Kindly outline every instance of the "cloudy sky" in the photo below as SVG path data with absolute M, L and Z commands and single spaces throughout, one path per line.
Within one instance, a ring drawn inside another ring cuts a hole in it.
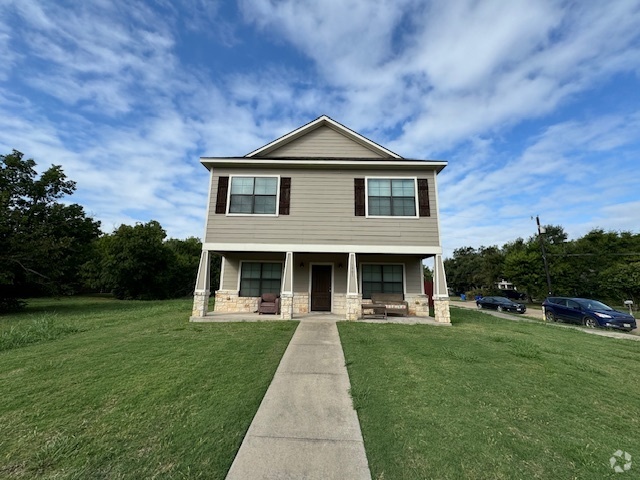
M 345 0 L 131 1 L 110 0 L 66 1 L 0 0 L 0 154 L 19 150 L 43 167 L 58 163 L 79 188 L 71 200 L 81 204 L 109 232 L 121 224 L 158 220 L 172 237 L 202 236 L 207 188 L 207 172 L 198 162 L 200 156 L 241 156 L 324 113 L 405 157 L 449 160 L 449 166 L 438 176 L 445 253 L 462 246 L 498 245 L 536 232 L 532 216 L 539 215 L 543 223 L 562 225 L 573 239 L 594 228 L 640 232 L 640 1 L 503 1 Z

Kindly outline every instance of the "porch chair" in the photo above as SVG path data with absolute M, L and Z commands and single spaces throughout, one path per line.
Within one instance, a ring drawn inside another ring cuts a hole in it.
M 276 314 L 280 313 L 280 299 L 278 294 L 272 293 L 264 293 L 258 300 L 258 314 Z

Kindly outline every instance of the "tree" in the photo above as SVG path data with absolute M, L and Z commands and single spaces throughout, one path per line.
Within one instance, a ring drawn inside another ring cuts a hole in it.
M 111 291 L 117 299 L 161 299 L 169 297 L 167 280 L 171 254 L 164 244 L 166 233 L 157 221 L 151 221 L 145 224 L 139 223 L 133 226 L 123 224 L 110 235 L 102 238 L 97 245 L 94 251 L 98 257 L 85 266 L 85 272 L 94 272 L 93 285 Z
M 172 252 L 173 258 L 170 266 L 169 279 L 170 284 L 169 286 L 170 296 L 177 297 L 192 295 L 195 285 L 196 275 L 198 270 L 200 257 L 202 250 L 202 245 L 199 238 L 191 237 L 184 240 L 174 239 L 170 239 L 165 242 L 166 247 Z M 219 283 L 221 263 L 221 256 L 212 254 L 210 272 L 212 289 L 216 289 Z
M 600 289 L 608 299 L 615 300 L 621 305 L 626 300 L 632 300 L 636 306 L 640 300 L 640 262 L 633 262 L 629 263 L 621 263 L 615 264 L 603 271 L 600 283 Z
M 142 300 L 172 298 L 192 295 L 194 288 L 202 247 L 200 240 L 192 237 L 185 240 L 173 239 L 164 240 L 167 234 L 157 221 L 151 221 L 145 224 L 139 223 L 134 226 L 122 225 L 111 234 L 102 236 L 93 245 L 93 258 L 83 266 L 83 276 L 87 287 L 97 291 L 113 293 L 118 299 L 137 299 Z M 213 256 L 211 265 L 212 285 L 217 285 L 220 273 L 220 256 Z
M 15 150 L 9 155 L 0 155 L 0 311 L 20 307 L 19 299 L 38 294 L 53 294 L 73 292 L 79 285 L 79 266 L 85 262 L 90 254 L 91 242 L 98 237 L 100 223 L 87 216 L 81 206 L 76 204 L 66 205 L 57 202 L 65 196 L 73 194 L 76 188 L 75 182 L 68 180 L 61 167 L 53 165 L 38 177 L 33 159 L 25 159 L 21 152 Z

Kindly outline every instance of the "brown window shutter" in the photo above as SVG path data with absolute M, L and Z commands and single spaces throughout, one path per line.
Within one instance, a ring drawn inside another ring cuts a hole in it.
M 289 215 L 290 209 L 290 201 L 291 177 L 282 177 L 280 180 L 280 188 L 279 211 L 279 215 Z
M 365 178 L 354 178 L 355 202 L 355 216 L 365 216 Z
M 430 216 L 429 192 L 428 189 L 428 179 L 417 179 L 418 189 L 419 215 L 421 217 L 426 217 Z
M 226 212 L 227 194 L 228 190 L 229 176 L 221 177 L 223 176 L 219 177 L 218 188 L 217 192 L 215 214 L 225 214 Z

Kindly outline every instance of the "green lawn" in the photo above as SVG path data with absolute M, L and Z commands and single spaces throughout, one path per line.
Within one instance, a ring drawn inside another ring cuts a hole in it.
M 560 478 L 567 479 L 640 478 L 640 342 L 607 338 L 543 324 L 508 321 L 468 310 L 452 309 L 453 327 L 339 323 L 339 329 L 373 479 L 469 479 Z M 611 468 L 608 460 L 617 449 L 631 453 L 634 462 L 631 470 L 617 475 Z
M 109 478 L 224 478 L 245 433 L 259 405 L 296 326 L 295 322 L 188 324 L 191 301 L 127 302 L 96 297 L 65 300 L 40 300 L 31 302 L 27 312 L 0 318 L 0 478 Z

